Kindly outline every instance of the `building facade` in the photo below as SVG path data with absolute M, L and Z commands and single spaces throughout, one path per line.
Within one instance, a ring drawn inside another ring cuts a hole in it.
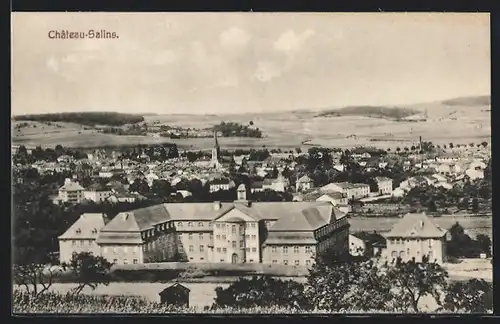
M 326 192 L 332 191 L 341 193 L 345 194 L 348 199 L 358 199 L 363 198 L 368 196 L 370 192 L 370 187 L 368 184 L 356 183 L 341 182 L 337 183 L 331 183 L 324 186 L 319 190 Z
M 420 263 L 425 255 L 430 262 L 436 262 L 440 264 L 446 261 L 446 255 L 445 250 L 447 231 L 442 229 L 433 223 L 427 215 L 423 214 L 407 214 L 394 226 L 390 232 L 385 235 L 387 245 L 386 250 L 382 253 L 383 257 L 389 260 L 400 258 L 404 261 L 414 260 Z
M 178 261 L 184 261 L 198 263 L 259 263 L 297 265 L 307 266 L 313 263 L 313 256 L 329 248 L 347 252 L 349 225 L 346 215 L 329 202 L 252 202 L 247 199 L 245 185 L 237 188 L 237 200 L 231 203 L 214 202 L 210 203 L 166 203 L 119 214 L 101 229 L 95 243 L 101 248 L 101 255 L 112 262 L 119 264 Z
M 65 179 L 65 182 L 63 186 L 59 188 L 58 193 L 57 201 L 73 203 L 80 203 L 84 198 L 84 189 L 78 182 L 74 182 L 70 179 Z
M 377 183 L 378 193 L 382 195 L 391 194 L 393 190 L 393 180 L 387 177 L 375 177 L 376 185 Z

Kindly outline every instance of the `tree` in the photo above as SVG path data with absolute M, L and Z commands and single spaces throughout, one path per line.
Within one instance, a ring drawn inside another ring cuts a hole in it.
M 129 189 L 130 192 L 136 192 L 141 194 L 145 194 L 149 193 L 150 189 L 145 179 L 142 179 L 136 178 L 133 183 L 130 184 Z
M 296 148 L 295 150 L 297 154 L 301 154 L 302 153 L 302 149 L 300 148 Z
M 390 310 L 390 304 L 392 297 L 390 292 L 391 288 L 390 283 L 385 275 L 377 265 L 372 261 L 365 258 L 356 259 L 346 255 L 338 255 L 330 251 L 320 256 L 318 256 L 307 277 L 306 289 L 305 291 L 307 298 L 316 309 L 330 311 L 346 311 L 354 309 L 363 311 L 378 310 Z
M 479 205 L 478 200 L 477 198 L 473 198 L 472 200 L 472 204 L 471 209 L 473 213 L 477 214 L 479 211 Z
M 484 141 L 480 144 L 485 148 L 486 148 L 488 144 L 486 141 Z
M 253 121 L 249 121 L 249 125 L 252 126 L 254 125 L 254 122 Z
M 309 309 L 309 302 L 304 293 L 304 287 L 302 284 L 292 280 L 283 281 L 269 277 L 257 277 L 255 276 L 250 279 L 240 278 L 225 289 L 221 287 L 216 287 L 216 297 L 213 306 L 214 308 L 223 307 L 236 307 L 240 308 L 261 307 L 278 306 L 299 309 Z
M 404 262 L 397 258 L 395 266 L 388 267 L 387 276 L 391 284 L 393 299 L 398 302 L 395 306 L 404 312 L 412 311 L 416 312 L 420 312 L 419 303 L 422 297 L 427 296 L 433 297 L 437 304 L 441 307 L 441 292 L 447 288 L 447 282 L 448 274 L 439 264 L 427 262 L 416 262 L 412 260 L 408 262 Z
M 63 265 L 64 267 L 68 267 L 74 276 L 75 280 L 78 285 L 72 290 L 72 294 L 75 295 L 79 294 L 85 287 L 89 287 L 94 291 L 98 285 L 102 284 L 107 286 L 110 281 L 110 268 L 113 265 L 104 258 L 100 256 L 95 256 L 91 253 L 87 252 L 83 252 L 78 254 L 74 254 L 69 264 L 70 265 Z
M 454 144 L 450 142 L 448 146 L 451 150 L 452 149 L 454 148 Z
M 159 196 L 160 197 L 168 197 L 172 194 L 171 193 L 175 192 L 171 185 L 169 181 L 162 179 L 158 179 L 160 180 L 153 180 L 151 191 L 154 194 Z M 139 187 L 136 188 L 137 185 L 132 186 L 131 184 L 131 186 L 135 191 L 135 189 L 139 189 Z
M 400 147 L 397 147 L 396 150 L 398 153 L 402 150 L 401 149 Z
M 465 282 L 461 281 L 452 283 L 448 288 L 445 294 L 443 309 L 452 312 L 462 312 L 481 313 L 492 312 L 493 308 L 493 288 L 491 284 L 482 279 L 472 279 Z

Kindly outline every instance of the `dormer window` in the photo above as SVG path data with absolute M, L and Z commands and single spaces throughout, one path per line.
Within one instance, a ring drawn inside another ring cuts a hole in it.
M 79 227 L 76 231 L 76 234 L 81 234 L 81 230 Z
M 198 227 L 203 227 L 203 222 L 198 222 Z
M 97 230 L 95 227 L 92 231 L 92 234 L 97 234 Z

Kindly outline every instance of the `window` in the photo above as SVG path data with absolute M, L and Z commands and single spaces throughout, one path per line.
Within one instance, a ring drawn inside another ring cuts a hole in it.
M 133 259 L 133 264 L 137 264 L 138 263 L 138 259 Z
M 200 257 L 200 260 L 203 261 L 205 259 L 202 257 Z
M 198 227 L 203 227 L 203 222 L 198 222 Z
M 113 262 L 115 264 L 117 264 L 118 260 L 116 259 L 114 259 Z
M 213 222 L 209 222 L 209 228 L 213 228 Z
M 73 247 L 75 244 L 76 246 L 76 241 L 74 239 L 72 242 Z
M 240 240 L 240 248 L 243 248 L 244 246 L 244 241 L 242 240 Z
M 300 265 L 300 261 L 299 260 L 295 260 L 295 264 L 296 266 Z
M 312 250 L 310 246 L 306 246 L 305 248 L 305 252 L 307 253 L 311 253 L 312 251 Z
M 256 228 L 256 224 L 255 223 L 251 223 L 251 228 Z
M 189 233 L 188 238 L 189 236 L 189 240 L 193 240 L 193 234 L 191 233 Z
M 216 240 L 220 240 L 221 238 L 221 236 L 220 235 L 216 235 Z
M 407 248 L 407 255 L 410 255 L 410 250 L 411 249 Z
M 179 232 L 178 237 L 181 241 L 183 237 L 183 235 L 184 234 L 180 233 Z
M 81 246 L 83 246 L 85 242 L 84 240 L 81 240 L 80 243 Z
M 232 248 L 236 248 L 236 241 L 232 241 Z
M 248 241 L 250 237 L 250 235 L 248 234 L 246 234 L 245 237 Z
M 277 260 L 272 260 L 272 264 L 277 264 Z
M 188 222 L 188 227 L 193 227 L 193 223 L 192 222 Z
M 199 233 L 199 240 L 203 240 L 203 233 Z
M 399 257 L 404 258 L 405 254 L 405 252 L 404 251 L 400 251 L 399 256 Z
M 248 246 L 245 250 L 246 252 L 250 252 L 250 248 Z
M 97 234 L 97 230 L 95 227 L 92 231 L 92 234 Z
M 222 239 L 225 240 L 226 240 L 226 235 L 222 235 Z
M 428 246 L 430 248 L 432 248 L 432 240 L 429 239 L 428 242 L 429 243 Z
M 123 262 L 123 264 L 128 264 L 128 260 L 126 259 L 124 259 Z
M 204 245 L 200 245 L 199 248 L 200 252 L 204 252 Z
M 123 247 L 123 252 L 126 253 L 127 253 L 127 247 L 125 247 L 127 246 Z
M 286 265 L 288 265 L 288 260 L 283 260 L 283 264 Z
M 312 263 L 311 262 L 310 260 L 306 260 L 306 266 L 308 266 Z
M 227 249 L 225 248 L 223 248 L 223 253 L 226 253 L 227 251 Z
M 213 241 L 213 235 L 211 232 L 209 235 L 209 240 L 212 241 Z
M 245 223 L 245 228 L 248 228 L 249 227 L 249 223 Z
M 272 246 L 272 252 L 275 253 L 277 252 L 277 247 L 276 246 Z
M 249 260 L 250 264 L 251 263 L 255 261 L 252 259 Z
M 76 234 L 81 234 L 81 230 L 79 227 L 76 231 Z
M 217 249 L 217 252 L 221 253 L 219 252 L 221 252 L 221 248 L 219 246 Z
M 299 246 L 294 246 L 294 254 L 298 254 L 299 252 Z
M 232 234 L 236 234 L 236 225 L 232 225 Z
M 117 254 L 117 248 L 115 247 L 113 247 L 113 253 L 116 254 Z
M 180 253 L 184 252 L 184 250 L 182 246 L 180 246 L 179 245 L 178 250 Z
M 254 246 L 252 249 L 252 252 L 256 252 L 256 248 Z
M 256 235 L 251 235 L 251 239 L 254 240 L 256 240 Z
M 220 259 L 220 262 L 223 263 L 226 261 L 224 259 Z
M 289 247 L 285 246 L 283 248 L 283 254 L 287 254 L 288 252 L 288 248 Z
M 194 247 L 195 246 L 191 245 L 189 247 L 189 252 L 194 252 Z
M 216 228 L 220 229 L 221 225 L 222 224 L 216 223 Z

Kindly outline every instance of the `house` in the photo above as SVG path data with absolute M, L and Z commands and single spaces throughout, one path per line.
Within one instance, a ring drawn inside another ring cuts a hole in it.
M 102 202 L 104 201 L 113 194 L 113 192 L 110 188 L 97 183 L 91 185 L 83 191 L 84 200 L 85 199 L 95 202 Z
M 342 182 L 337 183 L 331 183 L 324 186 L 320 188 L 320 191 L 325 192 L 340 192 L 346 195 L 350 199 L 358 199 L 363 198 L 368 196 L 370 192 L 370 187 L 368 184 L 354 183 Z
M 384 235 L 386 239 L 387 247 L 382 254 L 386 259 L 391 260 L 395 259 L 399 257 L 404 261 L 408 261 L 415 257 L 416 262 L 421 262 L 424 256 L 428 257 L 429 262 L 435 261 L 441 264 L 446 261 L 445 244 L 447 231 L 434 224 L 428 216 L 423 213 L 417 214 L 408 213 L 399 222 L 394 225 L 390 232 Z
M 84 188 L 77 182 L 73 182 L 71 179 L 67 178 L 63 186 L 59 188 L 58 194 L 57 201 L 73 203 L 80 203 L 84 198 L 83 191 L 84 193 Z
M 310 189 L 314 186 L 314 182 L 311 178 L 306 175 L 304 175 L 296 181 L 296 192 L 298 192 L 305 191 Z
M 278 192 L 284 192 L 288 185 L 288 181 L 281 175 L 277 177 L 279 178 L 274 179 L 270 179 L 268 178 L 263 180 L 262 185 L 263 190 L 268 190 L 266 189 L 272 190 Z
M 260 192 L 264 192 L 263 181 L 252 181 L 252 183 L 250 185 L 250 189 L 251 193 Z
M 96 242 L 101 248 L 101 256 L 117 264 L 159 262 L 171 261 L 176 254 L 189 262 L 200 263 L 257 263 L 308 266 L 314 262 L 314 255 L 331 248 L 341 252 L 348 252 L 349 217 L 329 202 L 254 202 L 247 200 L 245 185 L 237 189 L 237 200 L 230 203 L 213 202 L 209 203 L 166 203 L 120 213 L 114 218 L 100 231 Z
M 166 288 L 161 292 L 159 294 L 160 299 L 160 303 L 173 306 L 185 308 L 189 308 L 189 301 L 190 289 L 179 283 L 176 283 Z
M 60 263 L 69 263 L 71 260 L 74 253 L 90 252 L 96 256 L 100 256 L 100 247 L 95 243 L 99 232 L 105 225 L 104 214 L 92 214 L 88 213 L 86 214 L 82 214 L 79 219 L 68 228 L 68 230 L 58 237 L 60 257 Z
M 390 194 L 393 190 L 393 180 L 387 177 L 375 177 L 375 181 L 377 185 L 379 195 L 380 194 L 381 195 Z
M 212 193 L 221 190 L 230 190 L 230 189 L 235 187 L 235 184 L 233 180 L 222 178 L 224 179 L 215 179 L 210 182 L 210 192 Z
M 316 201 L 327 201 L 332 202 L 335 206 L 340 205 L 347 205 L 348 203 L 348 199 L 346 194 L 338 192 L 326 192 L 316 199 Z
M 144 199 L 144 197 L 138 194 L 128 193 L 115 192 L 115 193 L 108 197 L 106 200 L 113 203 L 122 202 L 134 202 L 138 200 Z
M 482 170 L 471 169 L 467 169 L 465 172 L 465 175 L 471 179 L 471 180 L 482 179 L 484 178 L 484 171 Z

